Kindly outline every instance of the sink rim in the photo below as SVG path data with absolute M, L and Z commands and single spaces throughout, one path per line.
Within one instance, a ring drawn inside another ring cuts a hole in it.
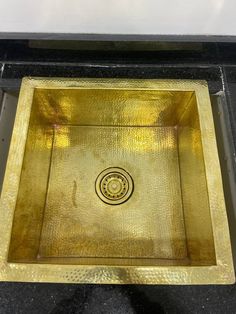
M 214 126 L 208 89 L 206 81 L 192 80 L 167 80 L 145 79 L 105 79 L 83 78 L 74 79 L 54 78 L 24 78 L 22 82 L 16 116 L 0 202 L 0 236 L 2 240 L 0 244 L 0 280 L 7 281 L 71 282 L 76 283 L 113 283 L 122 284 L 126 283 L 147 284 L 220 284 L 235 283 L 234 272 L 228 226 L 221 175 L 215 136 Z M 206 176 L 216 256 L 216 265 L 210 266 L 131 266 L 83 265 L 71 265 L 20 263 L 8 262 L 8 250 L 11 234 L 11 229 L 20 179 L 20 174 L 22 166 L 31 110 L 32 99 L 35 88 L 59 88 L 116 89 L 186 91 L 194 91 L 196 95 L 199 114 L 203 152 L 206 172 Z

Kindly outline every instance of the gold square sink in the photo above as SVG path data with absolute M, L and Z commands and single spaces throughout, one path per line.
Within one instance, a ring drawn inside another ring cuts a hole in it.
M 61 79 L 25 78 L 22 84 L 0 204 L 0 279 L 10 281 L 28 281 L 82 283 L 186 284 L 225 284 L 235 282 L 225 205 L 211 107 L 206 81 L 160 80 L 99 79 Z

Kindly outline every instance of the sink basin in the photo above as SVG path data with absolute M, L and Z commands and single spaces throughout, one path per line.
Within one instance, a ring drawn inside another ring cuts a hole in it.
M 234 283 L 234 276 L 229 235 L 213 121 L 207 83 L 203 81 L 103 79 L 61 79 L 25 78 L 22 84 L 1 199 L 0 212 L 0 280 L 26 281 L 94 283 L 181 284 Z

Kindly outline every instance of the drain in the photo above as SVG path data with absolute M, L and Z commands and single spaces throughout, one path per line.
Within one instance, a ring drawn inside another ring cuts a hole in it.
M 113 205 L 117 205 L 123 203 L 129 199 L 132 194 L 133 190 L 133 181 L 131 177 L 124 169 L 116 167 L 108 168 L 100 173 L 96 180 L 95 186 L 96 192 L 100 199 L 106 203 Z

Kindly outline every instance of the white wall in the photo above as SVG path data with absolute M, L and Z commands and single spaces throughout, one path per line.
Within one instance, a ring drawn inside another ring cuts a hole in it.
M 125 34 L 182 35 L 236 35 L 236 0 L 0 0 L 0 10 L 1 14 L 0 27 L 0 33 L 70 33 L 74 34 L 78 33 L 109 34 Z

